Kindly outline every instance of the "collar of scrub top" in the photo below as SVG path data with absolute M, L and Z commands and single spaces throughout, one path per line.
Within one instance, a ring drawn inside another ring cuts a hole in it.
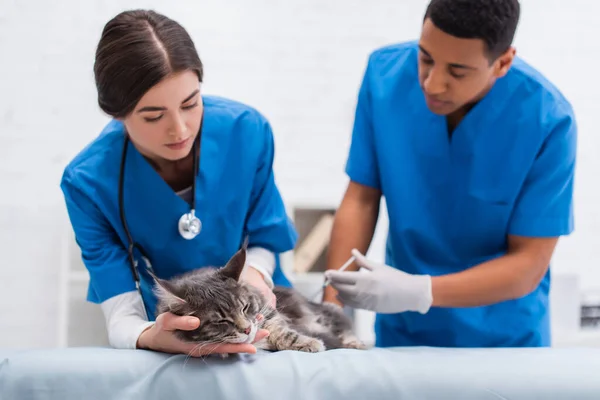
M 447 129 L 447 117 L 432 113 L 427 107 L 424 94 L 419 84 L 411 84 L 405 96 L 416 100 L 409 103 L 409 114 L 401 113 L 394 117 L 400 121 L 401 126 L 405 125 L 406 115 L 418 115 L 420 129 L 413 135 L 417 153 L 421 156 L 448 157 L 455 153 L 470 153 L 480 141 L 494 140 L 494 136 L 499 138 L 495 140 L 502 140 L 503 136 L 497 134 L 497 129 L 490 124 L 502 117 L 498 115 L 506 109 L 506 103 L 515 102 L 511 95 L 514 89 L 514 82 L 504 77 L 497 80 L 492 87 L 480 101 L 468 112 L 452 134 L 452 139 L 448 140 Z M 416 76 L 409 75 L 406 79 L 417 79 Z
M 157 251 L 166 250 L 174 237 L 181 239 L 178 229 L 178 222 L 183 213 L 190 213 L 190 204 L 183 199 L 170 187 L 145 158 L 135 147 L 128 145 L 125 151 L 126 160 L 123 181 L 123 205 L 125 218 L 133 243 L 137 244 L 143 241 L 144 237 L 148 238 L 148 230 L 146 224 L 141 222 L 151 220 L 156 229 L 152 229 L 152 248 Z M 192 151 L 195 151 L 194 158 L 194 177 L 192 185 L 192 204 L 195 208 L 197 187 L 197 179 L 200 172 L 200 158 L 203 124 L 203 117 Z M 194 208 L 198 217 L 198 209 Z

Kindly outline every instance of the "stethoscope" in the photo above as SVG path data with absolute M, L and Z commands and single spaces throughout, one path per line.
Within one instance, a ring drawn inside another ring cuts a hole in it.
M 147 254 L 141 246 L 133 240 L 126 221 L 124 209 L 124 183 L 126 158 L 129 142 L 129 137 L 126 133 L 122 150 L 121 163 L 119 177 L 119 208 L 121 221 L 128 240 L 128 256 L 130 267 L 135 283 L 136 289 L 142 299 L 142 305 L 146 313 L 147 313 L 142 294 L 140 278 L 138 270 L 138 262 L 134 256 L 134 250 L 138 250 L 147 270 L 153 275 L 153 271 L 151 263 Z M 194 172 L 194 177 L 191 188 L 192 194 L 191 208 L 189 212 L 182 215 L 178 222 L 178 229 L 181 236 L 185 239 L 190 240 L 196 237 L 200 232 L 202 228 L 202 224 L 199 218 L 195 214 L 196 186 L 196 182 L 199 171 L 199 162 L 202 128 L 202 122 L 201 120 L 200 128 L 192 149 L 193 154 Z

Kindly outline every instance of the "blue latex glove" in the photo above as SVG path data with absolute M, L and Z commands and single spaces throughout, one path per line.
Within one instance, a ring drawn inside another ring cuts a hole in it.
M 368 259 L 356 249 L 352 249 L 352 255 L 356 258 L 355 262 L 360 267 L 366 269 L 370 272 L 358 271 L 345 271 L 327 270 L 324 275 L 330 279 L 330 283 L 338 292 L 339 300 L 346 305 L 355 308 L 363 309 L 381 313 L 396 313 L 408 311 L 414 311 L 424 314 L 430 309 L 432 302 L 431 276 L 427 275 L 415 275 L 409 274 L 384 264 L 374 262 Z

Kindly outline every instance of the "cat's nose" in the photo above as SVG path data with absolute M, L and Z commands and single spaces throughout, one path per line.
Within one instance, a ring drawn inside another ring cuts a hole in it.
M 247 328 L 243 329 L 243 332 L 247 335 L 251 332 L 251 328 L 249 325 Z

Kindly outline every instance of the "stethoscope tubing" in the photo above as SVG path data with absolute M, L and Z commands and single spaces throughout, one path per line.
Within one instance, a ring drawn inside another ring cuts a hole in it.
M 136 289 L 140 295 L 144 311 L 148 316 L 142 293 L 138 268 L 138 263 L 134 256 L 134 250 L 137 249 L 140 253 L 144 262 L 146 269 L 153 273 L 152 265 L 147 254 L 144 250 L 141 245 L 137 244 L 133 239 L 128 226 L 125 215 L 124 202 L 124 187 L 126 160 L 128 148 L 130 140 L 126 132 L 125 135 L 121 158 L 120 170 L 119 174 L 118 199 L 119 212 L 122 225 L 128 240 L 127 250 L 129 265 L 135 283 Z M 195 217 L 196 193 L 196 182 L 199 171 L 199 164 L 203 117 L 200 126 L 199 132 L 196 138 L 192 149 L 194 162 L 194 178 L 192 184 L 191 216 Z

